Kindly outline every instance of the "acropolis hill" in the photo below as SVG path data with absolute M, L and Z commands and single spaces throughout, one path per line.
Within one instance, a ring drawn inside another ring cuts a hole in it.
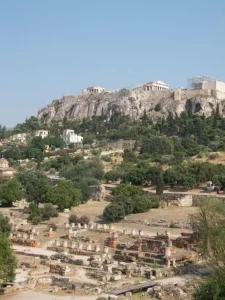
M 68 119 L 80 119 L 88 117 L 105 115 L 109 116 L 116 111 L 122 114 L 130 116 L 137 119 L 143 116 L 144 111 L 154 120 L 167 115 L 169 111 L 178 115 L 187 108 L 192 109 L 193 113 L 203 114 L 207 116 L 211 115 L 218 105 L 221 114 L 225 117 L 225 83 L 206 77 L 191 78 L 191 89 L 170 89 L 168 85 L 160 81 L 155 81 L 129 89 L 123 89 L 119 91 L 112 91 L 99 87 L 90 87 L 82 91 L 82 95 L 73 95 L 65 96 L 60 99 L 55 100 L 44 108 L 40 109 L 38 113 L 38 119 L 49 122 L 52 120 L 62 120 L 65 116 Z M 157 104 L 160 109 L 155 109 Z

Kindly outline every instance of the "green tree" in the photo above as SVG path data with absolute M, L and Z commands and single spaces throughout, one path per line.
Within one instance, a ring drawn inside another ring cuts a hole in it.
M 162 172 L 160 172 L 160 173 L 156 180 L 156 193 L 159 197 L 163 194 L 164 186 L 164 182 Z
M 95 134 L 87 133 L 85 135 L 84 133 L 83 140 L 83 144 L 85 145 L 86 144 L 90 145 L 93 144 L 96 137 Z
M 116 170 L 111 170 L 105 173 L 105 179 L 107 182 L 112 181 L 118 181 L 122 176 L 120 175 L 122 175 L 120 171 L 115 169 Z
M 104 209 L 103 216 L 107 221 L 111 222 L 115 222 L 121 220 L 125 215 L 124 209 L 122 205 L 122 207 L 116 203 L 112 203 L 109 205 Z
M 9 241 L 5 236 L 0 235 L 0 284 L 6 282 L 13 282 L 15 278 L 16 272 L 15 273 L 17 264 L 16 259 L 13 253 L 10 242 Z
M 152 136 L 149 138 L 145 138 L 142 140 L 140 152 L 143 153 L 148 153 L 152 155 L 158 155 L 173 154 L 173 144 L 171 140 L 169 138 L 165 137 Z
M 62 210 L 66 208 L 71 208 L 72 206 L 76 206 L 80 204 L 82 197 L 80 190 L 76 189 L 73 185 L 71 181 L 66 180 L 62 180 L 55 186 L 48 187 L 47 196 L 46 198 L 48 203 L 52 203 L 53 204 L 58 205 L 59 209 Z
M 137 162 L 137 157 L 134 151 L 130 149 L 124 149 L 123 158 L 124 161 L 127 162 L 135 162 L 133 163 Z
M 0 215 L 0 236 L 4 235 L 4 236 L 8 237 L 11 231 L 12 227 L 11 222 L 10 224 L 10 219 L 6 216 L 4 216 L 1 212 Z
M 191 216 L 191 222 L 192 228 L 198 237 L 198 248 L 201 253 L 213 267 L 216 270 L 223 270 L 225 275 L 225 203 L 219 198 L 206 198 L 203 203 L 199 207 L 197 213 Z
M 146 178 L 149 182 L 150 180 L 152 184 L 156 184 L 157 180 L 160 175 L 161 171 L 160 167 L 156 166 L 151 166 L 147 171 Z
M 127 173 L 125 173 L 122 177 L 123 181 L 125 182 L 129 182 L 135 185 L 142 185 L 146 182 L 147 176 L 147 170 L 144 168 L 132 168 L 134 169 Z
M 49 220 L 51 218 L 56 217 L 58 216 L 58 212 L 56 208 L 50 203 L 46 203 L 45 205 L 44 203 L 44 207 L 41 210 L 41 214 L 42 220 Z
M 48 188 L 51 184 L 50 179 L 43 173 L 39 171 L 27 171 L 23 172 L 18 175 L 18 179 L 21 183 L 25 190 L 25 192 L 26 198 L 28 202 L 34 202 L 37 207 L 40 203 L 45 203 L 46 201 L 46 195 Z
M 194 175 L 190 173 L 186 173 L 188 174 L 184 174 L 182 177 L 181 184 L 187 188 L 188 189 L 192 189 L 195 185 L 196 187 L 196 179 Z
M 124 195 L 128 197 L 139 196 L 143 195 L 144 193 L 143 189 L 140 187 L 124 184 L 120 184 L 122 185 L 119 185 L 115 188 L 112 191 L 112 195 L 116 196 L 119 195 Z
M 154 110 L 158 112 L 161 110 L 161 105 L 160 104 L 156 104 Z
M 165 183 L 169 184 L 172 187 L 176 185 L 181 178 L 180 173 L 174 168 L 170 168 L 168 169 L 164 172 L 164 176 L 163 176 Z
M 91 194 L 91 190 L 89 184 L 93 182 L 88 181 L 88 178 L 87 180 L 83 178 L 79 180 L 73 182 L 74 187 L 79 190 L 80 190 L 80 191 L 82 195 L 82 197 L 81 202 L 83 203 L 87 202 L 90 198 Z
M 210 276 L 208 278 L 204 283 L 197 287 L 195 291 L 193 296 L 195 300 L 224 300 L 225 298 L 225 277 L 224 273 L 220 271 L 216 271 Z
M 14 179 L 10 179 L 7 181 L 1 186 L 0 187 L 0 202 L 6 205 L 11 206 L 13 202 L 14 202 L 17 200 L 21 200 L 23 197 L 23 191 L 20 183 L 17 179 L 13 178 Z
M 123 212 L 124 210 L 125 215 L 129 215 L 129 214 L 133 213 L 134 205 L 135 205 L 133 200 L 132 198 L 125 195 L 118 195 L 113 197 L 112 203 L 119 205 L 121 207 L 123 207 Z
M 194 295 L 194 299 L 199 300 L 221 300 L 225 298 L 225 229 L 225 204 L 222 199 L 218 198 L 206 198 L 204 202 L 200 205 L 196 214 L 191 215 L 191 222 L 192 228 L 194 232 L 198 238 L 197 243 L 199 251 L 213 269 L 214 271 L 212 275 L 208 278 L 206 282 L 197 289 Z
M 133 211 L 133 213 L 140 213 L 147 212 L 151 207 L 151 200 L 148 198 L 144 196 L 135 196 L 133 200 L 135 204 Z

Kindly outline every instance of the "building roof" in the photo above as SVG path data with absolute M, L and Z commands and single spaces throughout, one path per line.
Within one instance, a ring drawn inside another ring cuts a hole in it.
M 92 88 L 99 89 L 106 89 L 100 86 L 91 86 L 86 89 L 94 89 Z
M 169 86 L 168 84 L 162 81 L 161 81 L 157 80 L 159 81 L 153 81 L 146 83 L 146 85 L 150 84 L 154 84 L 154 83 L 162 85 Z

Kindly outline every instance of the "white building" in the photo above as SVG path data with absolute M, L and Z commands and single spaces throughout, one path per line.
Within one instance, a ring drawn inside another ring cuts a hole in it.
M 35 136 L 38 137 L 46 138 L 48 136 L 49 132 L 48 130 L 39 130 L 35 131 Z
M 11 142 L 24 143 L 27 141 L 27 134 L 25 133 L 17 133 L 19 134 L 15 134 L 11 136 L 10 137 L 9 139 Z
M 162 91 L 169 90 L 169 86 L 168 84 L 161 81 L 154 81 L 144 84 L 143 89 L 146 91 Z
M 93 87 L 89 87 L 83 90 L 82 89 L 82 93 L 83 95 L 87 94 L 89 95 L 96 94 L 100 94 L 106 91 L 106 89 L 102 87 L 98 86 L 91 86 Z
M 4 158 L 0 158 L 0 177 L 7 177 L 12 178 L 14 176 L 15 172 L 15 170 L 11 167 L 9 167 L 9 162 Z
M 66 145 L 73 144 L 82 143 L 83 139 L 83 137 L 78 135 L 73 131 L 75 130 L 67 129 L 63 131 L 62 137 Z

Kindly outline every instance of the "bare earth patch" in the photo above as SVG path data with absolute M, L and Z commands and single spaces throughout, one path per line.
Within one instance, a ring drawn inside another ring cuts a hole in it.
M 189 215 L 194 213 L 197 211 L 197 207 L 185 207 L 169 206 L 164 208 L 152 209 L 145 213 L 135 214 L 129 216 L 125 219 L 132 220 L 154 220 L 158 221 L 161 219 L 163 219 L 167 221 L 180 221 L 184 222 L 188 221 L 188 219 Z
M 100 201 L 88 201 L 87 203 L 79 205 L 79 206 L 72 208 L 71 213 L 71 214 L 84 215 L 90 218 L 91 221 L 95 221 L 99 219 L 99 216 L 103 214 L 104 209 L 108 204 L 109 206 L 109 202 L 104 201 L 98 202 Z

